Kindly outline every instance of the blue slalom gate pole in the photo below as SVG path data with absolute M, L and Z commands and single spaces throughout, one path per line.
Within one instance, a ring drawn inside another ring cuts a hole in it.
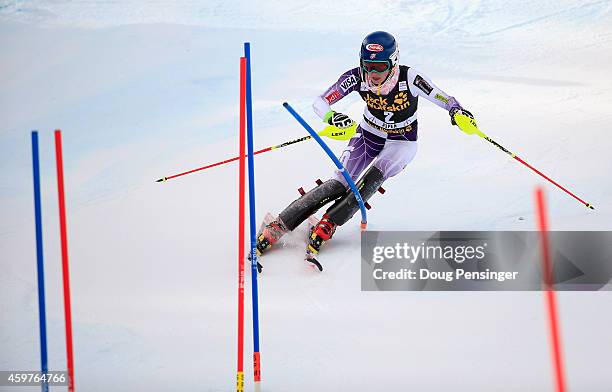
M 40 349 L 41 353 L 41 374 L 47 374 L 48 370 L 47 340 L 46 327 L 45 293 L 44 282 L 43 249 L 42 225 L 41 202 L 39 158 L 38 137 L 38 132 L 34 130 L 31 134 L 32 146 L 32 156 L 34 195 L 35 223 L 36 243 L 37 265 L 38 292 L 39 314 Z M 48 384 L 44 381 L 41 386 L 43 392 L 48 391 Z
M 365 230 L 367 223 L 367 218 L 366 209 L 362 198 L 355 184 L 340 161 L 317 133 L 286 101 L 283 105 L 293 116 L 311 135 L 319 144 L 331 159 L 342 174 L 355 196 L 360 208 L 362 217 L 361 224 L 361 229 Z
M 251 71 L 250 43 L 244 42 L 244 49 L 246 60 L 246 108 L 247 130 L 247 146 L 248 162 L 249 184 L 249 209 L 250 213 L 251 257 L 252 293 L 253 327 L 253 341 L 254 353 L 253 355 L 255 391 L 260 390 L 261 370 L 259 340 L 258 296 L 257 274 L 258 276 L 257 265 L 256 242 L 257 238 L 255 206 L 254 158 L 253 135 L 252 108 Z

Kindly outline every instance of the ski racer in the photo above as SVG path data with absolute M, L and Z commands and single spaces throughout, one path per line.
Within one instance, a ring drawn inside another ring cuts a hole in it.
M 474 118 L 472 114 L 463 108 L 457 100 L 440 89 L 425 75 L 411 67 L 399 64 L 399 47 L 394 37 L 387 32 L 377 31 L 366 36 L 361 45 L 359 66 L 342 74 L 335 83 L 316 98 L 313 106 L 315 113 L 327 123 L 343 130 L 356 124 L 347 115 L 333 110 L 331 106 L 352 92 L 357 92 L 366 104 L 363 115 L 354 135 L 341 155 L 340 160 L 350 177 L 355 181 L 364 203 L 376 192 L 385 180 L 399 174 L 416 156 L 418 131 L 417 110 L 419 97 L 423 97 L 450 113 L 452 125 L 457 125 L 453 117 L 458 113 Z M 322 271 L 322 266 L 315 258 L 324 243 L 332 238 L 338 226 L 345 224 L 360 209 L 356 199 L 340 171 L 336 170 L 333 176 L 288 205 L 271 223 L 265 225 L 257 237 L 257 252 L 260 256 L 276 243 L 286 232 L 291 231 L 326 204 L 333 202 L 318 223 L 311 228 L 305 257 Z M 261 263 L 257 266 L 261 273 Z

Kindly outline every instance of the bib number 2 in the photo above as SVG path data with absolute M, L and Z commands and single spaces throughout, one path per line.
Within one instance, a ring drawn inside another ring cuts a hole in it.
M 385 119 L 385 123 L 393 123 L 393 121 L 391 119 L 392 115 L 393 117 L 394 112 L 388 111 L 384 111 Z

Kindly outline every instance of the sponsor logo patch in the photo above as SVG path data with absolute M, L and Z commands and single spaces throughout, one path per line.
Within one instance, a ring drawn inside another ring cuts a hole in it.
M 449 100 L 449 98 L 445 97 L 444 96 L 440 94 L 436 94 L 434 98 L 447 104 L 448 104 Z
M 368 88 L 365 82 L 361 82 L 360 89 L 360 91 L 368 91 Z
M 390 104 L 388 98 L 382 98 L 384 97 L 368 94 L 364 98 L 368 107 L 374 110 L 381 110 L 385 111 L 396 112 L 404 110 L 411 105 L 408 99 L 408 95 L 404 92 L 399 92 L 393 96 L 393 100 Z
M 342 97 L 340 93 L 336 90 L 332 90 L 325 98 L 328 103 L 331 104 Z
M 379 52 L 380 52 L 384 50 L 384 48 L 382 45 L 378 44 L 369 44 L 365 46 L 368 51 Z
M 399 91 L 404 91 L 408 90 L 407 83 L 406 81 L 400 81 L 399 84 Z
M 340 82 L 340 87 L 342 90 L 342 91 L 346 93 L 349 89 L 357 84 L 357 77 L 356 79 L 355 75 L 350 75 L 349 77 L 345 79 L 341 84 Z
M 393 102 L 399 105 L 402 105 L 408 101 L 408 97 L 406 93 L 404 92 L 400 92 L 395 95 L 394 100 Z
M 433 89 L 428 82 L 419 75 L 417 75 L 414 81 L 414 85 L 424 92 L 428 95 L 431 93 Z

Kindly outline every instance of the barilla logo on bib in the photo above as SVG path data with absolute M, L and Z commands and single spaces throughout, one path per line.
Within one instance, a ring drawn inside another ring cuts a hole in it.
M 379 52 L 384 50 L 383 46 L 379 44 L 369 44 L 365 46 L 368 51 Z

